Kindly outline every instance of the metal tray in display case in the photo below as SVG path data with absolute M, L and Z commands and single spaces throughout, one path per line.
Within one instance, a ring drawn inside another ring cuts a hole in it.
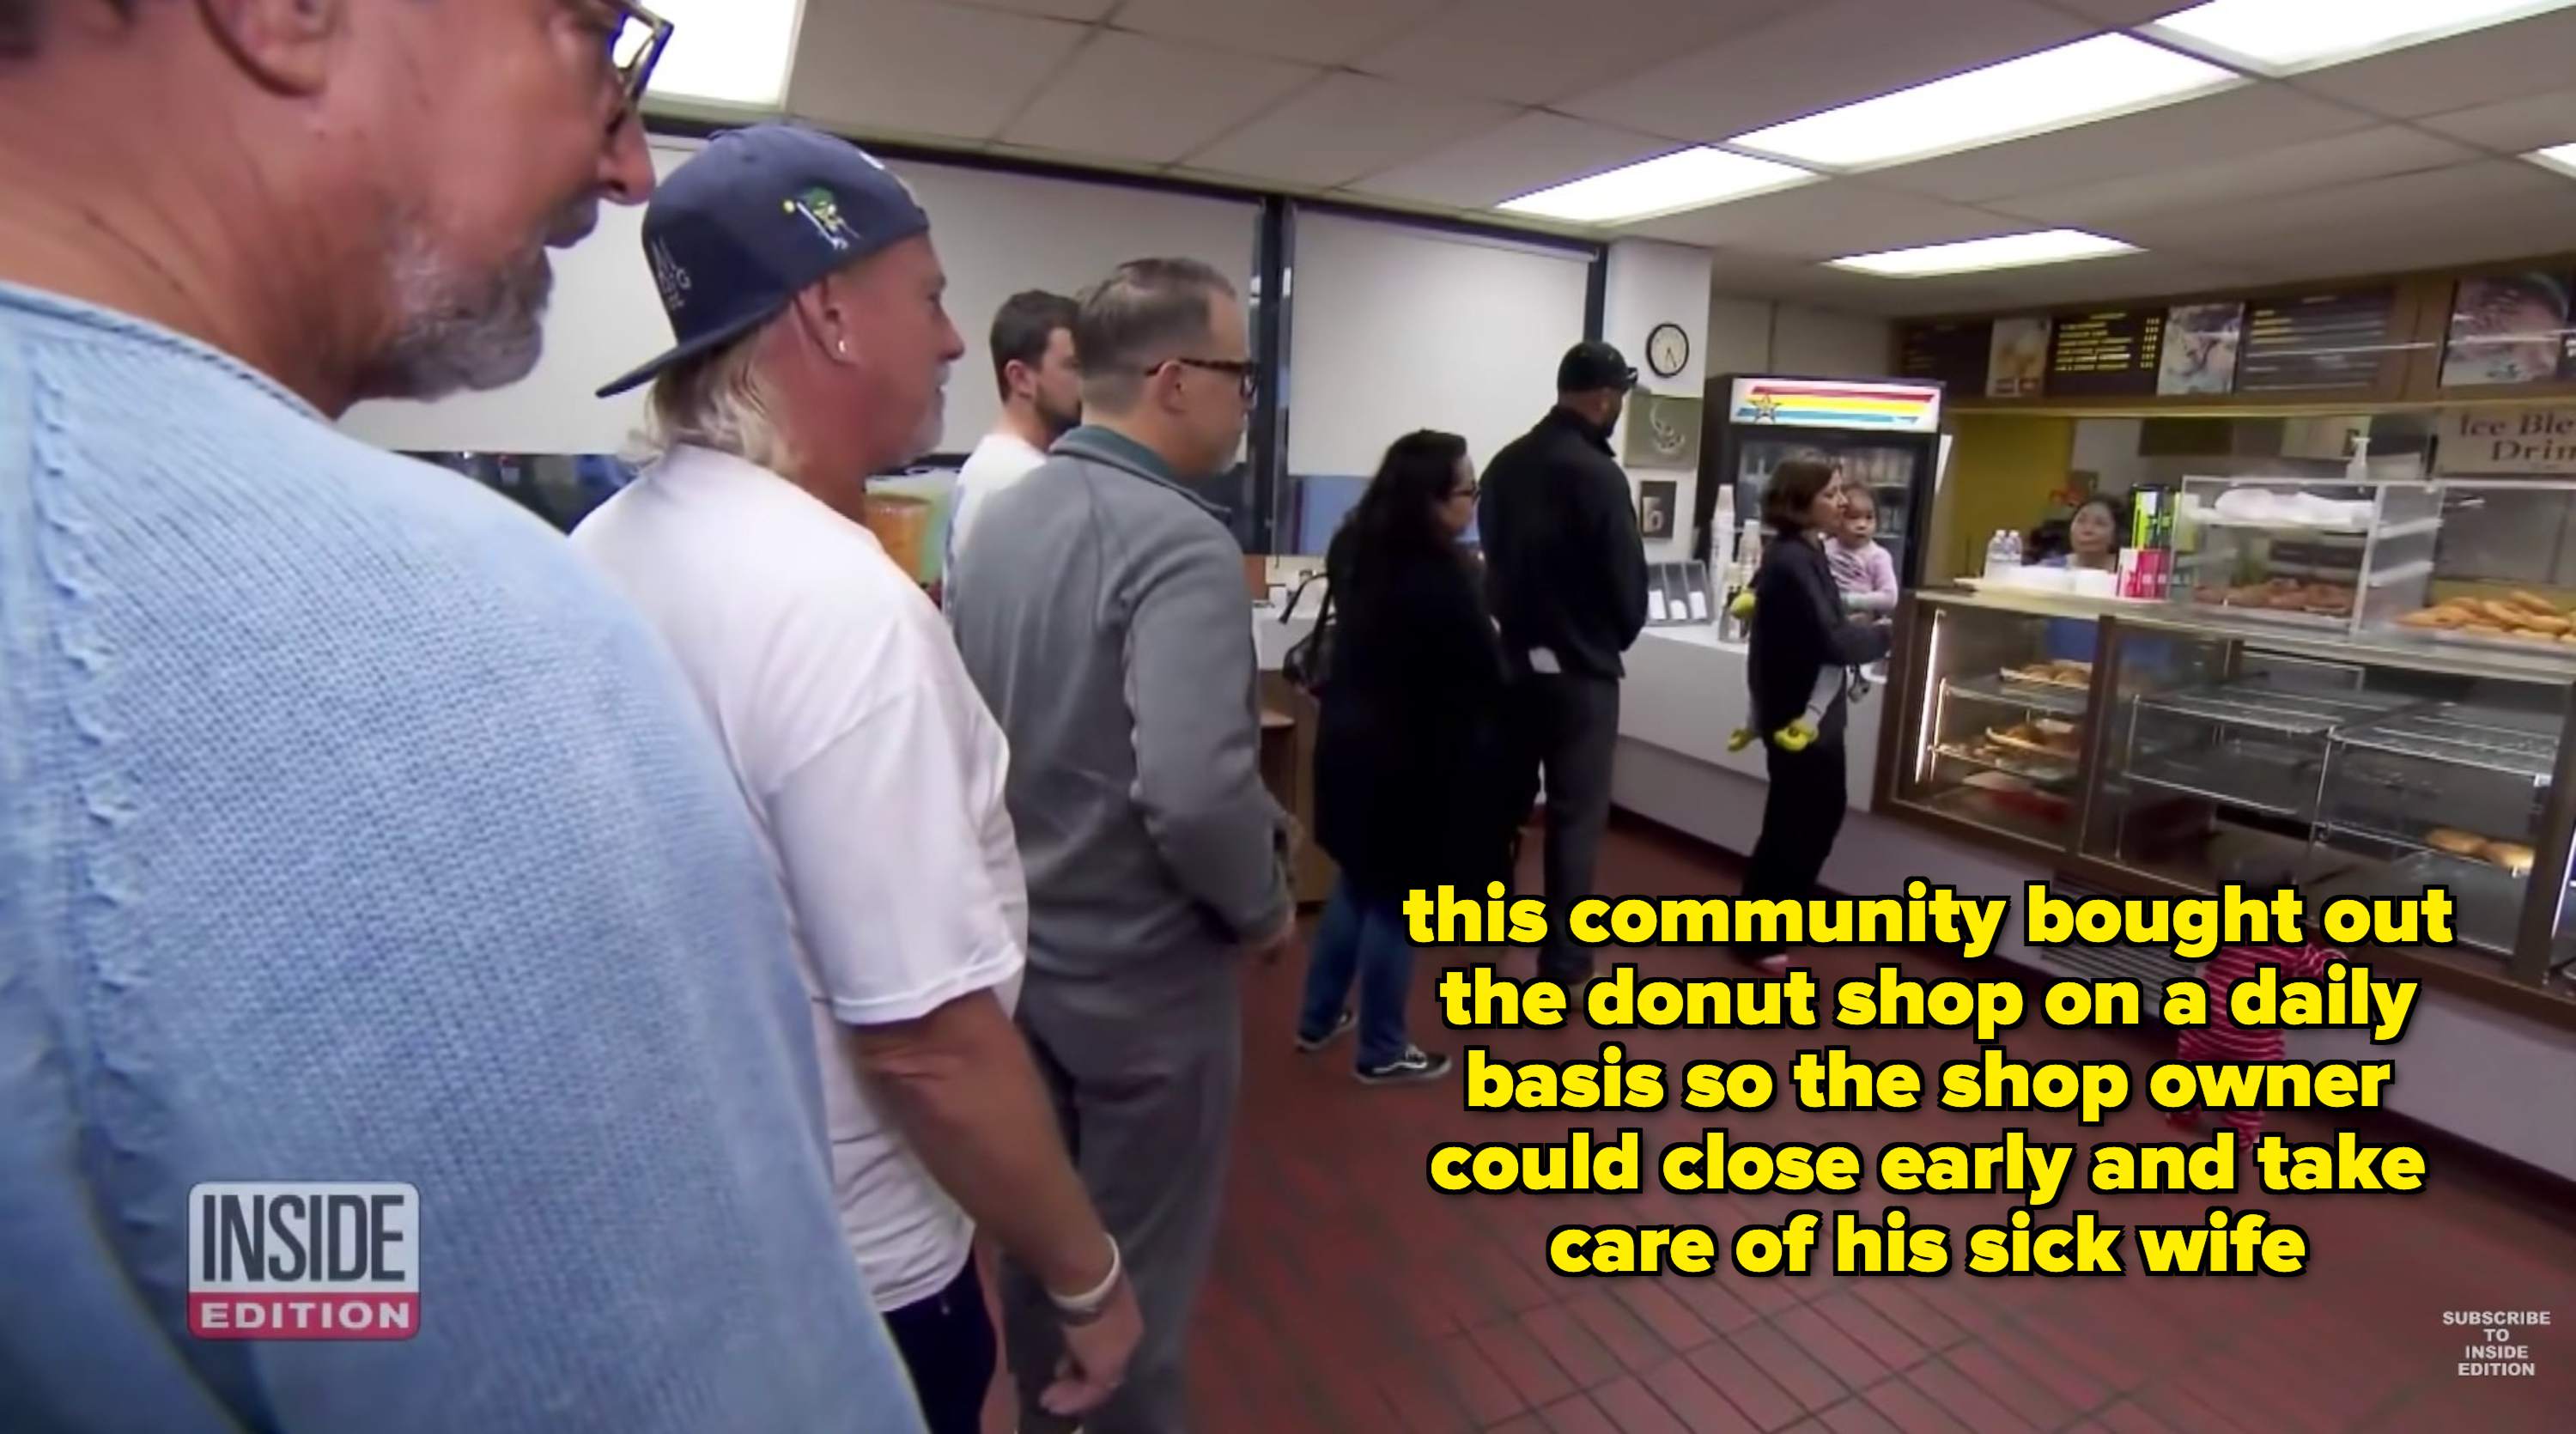
M 2347 724 L 2380 719 L 2414 705 L 2406 699 L 2348 690 L 2323 690 L 2254 677 L 2224 684 L 2137 696 L 2132 706 L 2123 770 L 2130 782 L 2293 821 L 2311 821 L 2320 804 L 2325 774 L 2325 738 Z

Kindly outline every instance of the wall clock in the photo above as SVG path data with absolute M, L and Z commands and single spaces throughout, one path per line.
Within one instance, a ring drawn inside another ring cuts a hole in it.
M 1677 376 L 1689 364 L 1690 344 L 1686 330 L 1676 323 L 1667 322 L 1658 325 L 1647 335 L 1646 354 L 1650 368 L 1658 377 L 1669 378 Z

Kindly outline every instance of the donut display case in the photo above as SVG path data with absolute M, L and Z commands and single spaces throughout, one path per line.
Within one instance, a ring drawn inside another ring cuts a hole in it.
M 2146 604 L 2114 612 L 2044 593 L 1914 593 L 1904 608 L 1878 811 L 2039 862 L 2085 889 L 2145 897 L 2211 894 L 2234 882 L 2258 890 L 2295 885 L 2316 905 L 2337 896 L 2414 898 L 2437 886 L 2453 899 L 2456 940 L 2353 953 L 2457 991 L 2522 1009 L 2537 1001 L 2576 1026 L 2576 728 L 2576 644 L 2438 645 L 2299 624 L 2210 604 Z
M 2407 952 L 2453 977 L 2536 987 L 2560 964 L 2558 932 L 2576 813 L 2562 768 L 2576 720 L 2576 662 L 2549 654 L 2429 651 L 2332 636 L 2261 632 L 2251 623 L 2186 627 L 2158 619 L 2106 621 L 2106 732 L 2089 785 L 2088 818 L 2075 854 L 2095 871 L 2123 874 L 2163 888 L 2209 893 L 2233 881 L 2257 888 L 2297 885 L 2314 905 L 2339 896 L 2412 898 L 2438 886 L 2454 901 L 2455 941 Z
M 2091 609 L 2045 612 L 2046 597 L 2030 593 L 2021 610 L 1922 594 L 1901 634 L 1907 650 L 1895 665 L 1922 677 L 1920 683 L 1899 688 L 1893 698 L 1908 705 L 1916 737 L 1880 787 L 1892 805 L 1966 827 L 1991 840 L 2050 852 L 2067 846 L 2079 804 L 2081 765 L 2089 731 L 2094 625 Z
M 2172 602 L 2295 630 L 2345 634 L 2360 625 L 2385 625 L 2413 606 L 2430 574 L 2441 523 L 2439 492 L 2418 481 L 2249 477 L 2189 477 L 2182 482 L 2174 526 Z

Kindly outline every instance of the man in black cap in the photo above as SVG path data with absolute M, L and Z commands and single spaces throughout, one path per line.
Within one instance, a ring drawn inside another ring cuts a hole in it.
M 1564 933 L 1571 904 L 1591 895 L 1599 847 L 1606 830 L 1624 654 L 1644 627 L 1647 605 L 1645 562 L 1627 477 L 1613 456 L 1611 438 L 1637 374 L 1615 347 L 1588 341 L 1569 350 L 1558 367 L 1557 404 L 1530 432 L 1504 446 L 1485 467 L 1478 519 L 1490 599 L 1513 674 L 1516 718 L 1544 772 L 1544 890 L 1552 911 L 1550 936 L 1538 955 L 1538 975 L 1573 986 L 1592 975 L 1591 954 Z
M 574 530 L 573 547 L 600 565 L 661 634 L 709 717 L 758 816 L 799 936 L 797 953 L 810 988 L 844 1233 L 911 1374 L 932 1434 L 976 1434 L 995 1368 L 994 1337 L 972 1251 L 977 1226 L 1029 1277 L 1049 1337 L 1046 1361 L 1024 1381 L 1050 1414 L 1086 1415 L 1118 1390 L 1142 1321 L 1121 1252 L 1093 1208 L 1056 1128 L 1056 1107 L 1011 1016 L 1027 961 L 1029 897 L 1005 790 L 1006 745 L 930 600 L 863 525 L 866 484 L 937 442 L 945 375 L 964 347 L 941 302 L 945 279 L 924 212 L 898 178 L 854 144 L 793 125 L 762 125 L 720 135 L 665 179 L 644 217 L 642 239 L 678 343 L 610 388 L 650 383 L 649 426 L 665 453 Z

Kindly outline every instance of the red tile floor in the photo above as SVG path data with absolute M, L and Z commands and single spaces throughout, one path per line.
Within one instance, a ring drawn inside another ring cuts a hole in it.
M 2493 1180 L 2434 1149 L 2431 1187 L 2417 1195 L 2257 1197 L 2277 1217 L 2309 1232 L 2312 1264 L 2301 1278 L 1750 1278 L 1568 1279 L 1544 1269 L 1544 1237 L 1560 1223 L 1776 1221 L 1813 1199 L 1661 1193 L 1634 1195 L 1442 1195 L 1426 1183 L 1427 1153 L 1448 1140 L 1560 1140 L 1570 1126 L 1643 1124 L 1649 1152 L 1721 1123 L 1740 1140 L 1849 1140 L 1870 1153 L 1887 1140 L 1991 1140 L 2005 1117 L 1805 1112 L 1785 1093 L 1770 1111 L 1722 1120 L 1679 1109 L 1599 1117 L 1464 1111 L 1459 1080 L 1405 1089 L 1363 1089 L 1350 1080 L 1347 1045 L 1313 1058 L 1291 1051 L 1290 1026 L 1301 964 L 1259 972 L 1248 1000 L 1245 1086 L 1224 1235 L 1194 1337 L 1192 1380 L 1202 1434 L 1745 1434 L 1992 1434 L 2070 1430 L 2117 1434 L 2275 1434 L 2390 1431 L 2514 1434 L 2576 1427 L 2576 1200 Z M 1612 834 L 1599 887 L 1625 894 L 1713 894 L 1733 889 L 1727 859 L 1680 838 L 1625 826 Z M 2454 1373 L 2465 1338 L 2443 1311 L 2550 1310 L 2558 1323 L 2531 1336 L 2538 1377 L 2473 1379 Z M 1763 1058 L 1778 1070 L 1822 1033 L 1629 1033 L 1632 1055 L 1660 1059 Z M 1823 1204 L 1872 1213 L 1893 1202 L 1959 1230 L 2000 1218 L 2016 1202 L 2007 1194 L 1890 1196 L 1871 1185 Z M 2006 1041 L 2021 1059 L 2156 1059 L 2153 1039 L 2035 1028 Z M 2214 1201 L 2186 1194 L 2085 1198 L 2079 1190 L 2053 1216 L 2101 1203 L 2112 1222 L 2189 1223 Z M 1968 1034 L 1854 1032 L 1855 1056 L 1936 1063 L 1974 1053 Z M 2019 1120 L 2038 1138 L 2089 1143 L 2170 1138 L 2156 1114 L 2130 1110 L 2094 1132 L 2045 1113 Z M 1565 1059 L 1595 1054 L 1600 1035 L 1581 1023 L 1561 1031 L 1491 1033 L 1498 1057 Z M 1426 960 L 1416 982 L 1415 1036 L 1453 1054 L 1485 1035 L 1442 1029 L 1430 995 L 1443 968 L 1486 958 L 1461 951 Z M 1715 971 L 1712 952 L 1639 952 L 1651 973 Z M 1871 967 L 1879 953 L 1843 949 L 1817 959 L 1819 978 Z M 2316 1120 L 2275 1116 L 2275 1127 L 2306 1139 L 2328 1133 Z M 1933 975 L 1940 960 L 1910 957 L 1907 968 Z

